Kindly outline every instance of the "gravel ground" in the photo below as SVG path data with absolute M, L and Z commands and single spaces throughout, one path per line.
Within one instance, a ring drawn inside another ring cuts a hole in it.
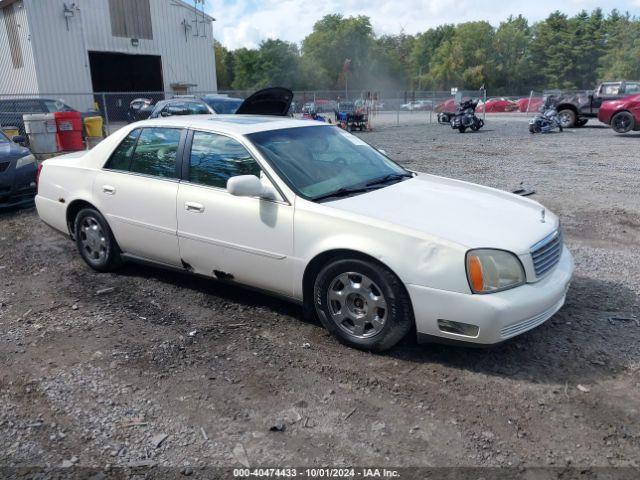
M 97 274 L 84 265 L 71 242 L 42 224 L 33 209 L 0 214 L 0 466 L 136 466 L 149 464 L 176 467 L 184 474 L 203 466 L 389 465 L 394 466 L 638 466 L 640 449 L 640 212 L 638 134 L 619 136 L 596 126 L 554 134 L 533 136 L 527 133 L 526 118 L 495 117 L 480 132 L 462 134 L 437 124 L 381 127 L 361 136 L 410 168 L 511 190 L 522 182 L 538 192 L 533 196 L 561 216 L 566 240 L 576 259 L 576 273 L 565 307 L 543 326 L 494 348 L 476 349 L 416 344 L 410 339 L 387 354 L 375 355 L 350 349 L 336 343 L 319 324 L 304 322 L 300 307 L 236 287 L 143 266 L 129 265 L 117 274 Z

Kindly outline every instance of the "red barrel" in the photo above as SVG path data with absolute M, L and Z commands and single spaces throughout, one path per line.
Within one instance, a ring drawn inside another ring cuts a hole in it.
M 73 112 L 55 112 L 54 115 L 57 127 L 57 133 L 56 135 L 58 147 L 60 151 L 76 151 L 84 149 L 83 140 L 83 133 L 82 120 L 80 112 L 71 111 Z

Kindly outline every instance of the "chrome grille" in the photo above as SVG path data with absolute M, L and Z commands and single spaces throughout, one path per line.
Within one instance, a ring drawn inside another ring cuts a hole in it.
M 534 245 L 531 249 L 531 254 L 535 273 L 537 278 L 540 278 L 550 271 L 559 261 L 562 250 L 563 242 L 562 235 L 559 229 L 553 233 Z

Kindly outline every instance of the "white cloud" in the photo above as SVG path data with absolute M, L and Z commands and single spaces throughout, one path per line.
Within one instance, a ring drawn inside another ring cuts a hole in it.
M 221 0 L 207 0 L 207 11 L 218 20 L 214 24 L 214 35 L 229 48 L 256 47 L 263 39 L 278 38 L 299 43 L 312 30 L 313 24 L 325 15 L 331 13 L 340 13 L 346 16 L 365 15 L 370 17 L 376 34 L 397 34 L 402 28 L 407 33 L 413 34 L 444 23 L 457 23 L 473 20 L 486 20 L 496 25 L 510 14 L 522 14 L 532 20 L 539 20 L 558 8 L 570 15 L 584 9 L 590 9 L 601 6 L 606 10 L 616 8 L 640 15 L 640 0 L 571 0 L 560 4 L 555 0 L 538 0 L 534 2 L 524 2 L 520 0 L 406 0 L 400 1 L 378 0 L 324 0 L 251 0 L 243 1 Z

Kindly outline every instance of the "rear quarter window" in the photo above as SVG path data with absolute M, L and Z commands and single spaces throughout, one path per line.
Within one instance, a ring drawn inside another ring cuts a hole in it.
M 107 169 L 114 170 L 129 171 L 130 169 L 131 160 L 135 146 L 142 129 L 133 129 L 114 151 L 104 167 Z

